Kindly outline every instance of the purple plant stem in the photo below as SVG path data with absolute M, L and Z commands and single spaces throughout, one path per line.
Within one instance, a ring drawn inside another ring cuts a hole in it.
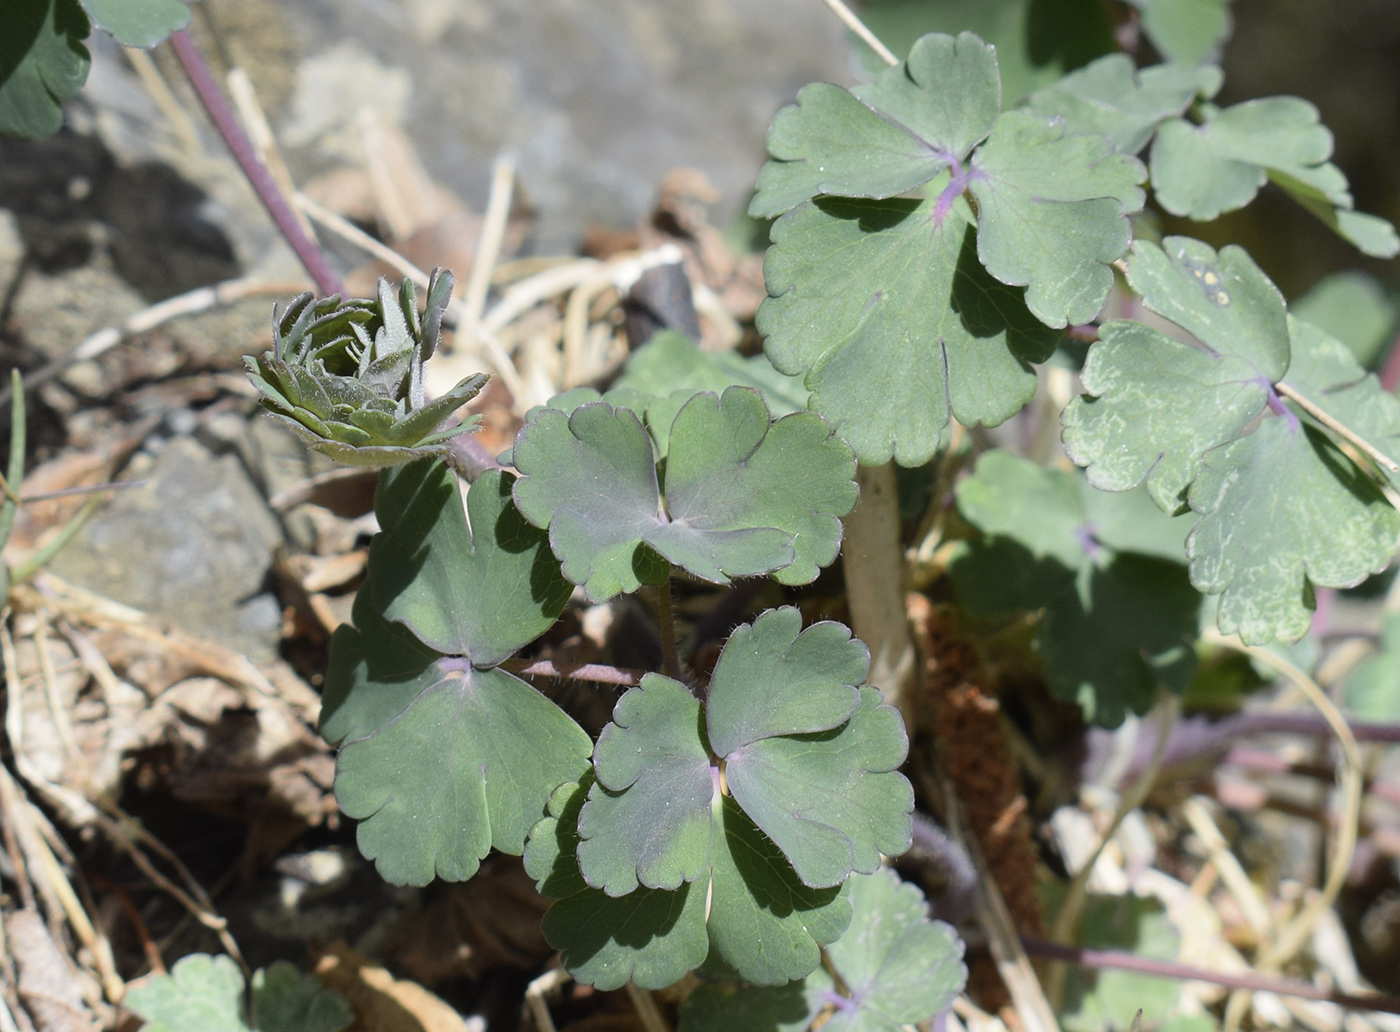
M 1319 714 L 1308 712 L 1274 712 L 1259 710 L 1248 710 L 1214 721 L 1199 716 L 1182 719 L 1172 730 L 1163 759 L 1163 767 L 1172 767 L 1203 757 L 1221 757 L 1244 736 L 1272 733 L 1330 737 L 1335 733 Z M 1139 776 L 1149 761 L 1156 735 L 1155 724 L 1149 718 L 1139 730 L 1132 760 L 1122 774 L 1124 784 Z M 1348 725 L 1357 741 L 1400 743 L 1400 723 L 1349 720 Z M 1102 768 L 1107 733 L 1092 728 L 1089 733 L 1089 756 L 1081 769 L 1081 776 L 1093 779 Z
M 600 664 L 583 664 L 561 667 L 549 661 L 509 660 L 501 665 L 503 669 L 521 676 L 539 676 L 563 679 L 570 679 L 630 687 L 640 684 L 643 672 Z
M 1333 734 L 1330 727 L 1321 716 L 1310 713 L 1264 712 L 1250 711 L 1221 721 L 1216 727 L 1227 739 L 1250 733 L 1273 732 L 1326 736 Z M 1400 723 L 1347 720 L 1348 725 L 1357 741 L 1400 743 Z
M 194 42 L 185 29 L 171 34 L 170 41 L 178 60 L 205 109 L 267 211 L 308 272 L 323 296 L 343 293 L 343 288 L 339 278 L 331 268 L 319 247 L 306 235 L 292 210 L 237 121 L 228 103 Z
M 493 469 L 505 469 L 474 436 L 468 433 L 449 439 L 448 444 L 449 453 L 447 457 L 449 464 L 465 479 L 470 483 L 475 481 L 483 473 Z
M 1228 974 L 1177 963 L 1142 957 L 1125 951 L 1092 949 L 1058 944 L 1022 935 L 1021 941 L 1028 954 L 1075 963 L 1089 968 L 1126 970 L 1159 977 L 1212 983 L 1233 989 L 1270 992 L 1302 998 L 1330 1002 L 1346 1008 L 1400 1014 L 1400 997 L 1380 993 L 1359 995 L 1326 990 L 1300 981 L 1249 974 Z
M 1379 376 L 1382 387 L 1388 392 L 1393 392 L 1400 383 L 1400 336 L 1397 336 L 1390 345 Z
M 1291 774 L 1328 782 L 1335 778 L 1335 769 L 1317 764 L 1296 763 L 1270 752 L 1245 746 L 1232 746 L 1221 759 L 1221 765 L 1231 765 L 1247 771 L 1270 774 Z M 1400 807 L 1400 786 L 1380 781 L 1370 781 L 1364 786 L 1368 794 Z

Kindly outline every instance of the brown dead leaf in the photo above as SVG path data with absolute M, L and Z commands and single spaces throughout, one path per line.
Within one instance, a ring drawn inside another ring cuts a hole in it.
M 393 965 L 421 983 L 430 986 L 460 975 L 478 979 L 488 969 L 508 967 L 526 970 L 537 970 L 554 951 L 544 939 L 540 923 L 548 904 L 539 894 L 517 858 L 499 856 L 491 858 L 469 882 L 450 886 L 426 909 L 406 916 L 392 932 L 385 956 Z
M 79 451 L 68 451 L 26 472 L 20 492 L 24 498 L 32 498 L 76 488 L 89 487 L 108 481 L 140 443 L 140 437 L 128 434 L 116 440 L 109 440 L 101 446 Z M 5 550 L 9 560 L 32 551 L 47 537 L 65 525 L 90 499 L 90 495 L 79 494 L 24 504 L 19 509 Z
M 5 915 L 4 924 L 8 947 L 18 968 L 18 993 L 38 1032 L 96 1032 L 102 1024 L 89 1007 L 63 953 L 54 941 L 40 916 L 32 910 L 21 910 Z
M 336 943 L 326 949 L 315 963 L 315 972 L 325 986 L 344 995 L 358 1016 L 348 1032 L 469 1032 L 470 1027 L 458 1012 L 434 994 L 414 982 L 396 979 L 385 969 L 342 943 Z
M 308 198 L 326 208 L 352 221 L 367 224 L 374 223 L 376 214 L 374 192 L 367 170 L 358 167 L 342 166 L 315 177 L 304 184 L 301 191 Z

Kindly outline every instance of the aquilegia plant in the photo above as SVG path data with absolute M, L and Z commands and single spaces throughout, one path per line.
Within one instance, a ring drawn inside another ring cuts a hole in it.
M 442 460 L 442 418 L 481 386 L 471 378 L 438 403 L 420 393 L 451 283 L 437 279 L 420 318 L 411 287 L 370 301 L 298 301 L 278 323 L 276 350 L 250 366 L 269 407 L 338 458 L 383 465 L 375 503 L 379 524 L 352 622 L 334 635 L 321 730 L 339 750 L 335 792 L 366 854 L 393 883 L 470 878 L 491 849 L 518 855 L 552 904 L 543 929 L 576 979 L 602 988 L 667 986 L 694 970 L 705 980 L 682 1010 L 685 1028 L 897 1029 L 943 1009 L 962 985 L 961 944 L 881 861 L 909 847 L 912 803 L 902 719 L 865 680 L 868 650 L 840 623 L 804 624 L 796 608 L 770 609 L 732 631 L 706 684 L 655 671 L 624 694 L 596 742 L 565 712 L 503 665 L 551 627 L 576 591 L 595 604 L 681 575 L 721 585 L 746 576 L 807 585 L 838 556 L 842 521 L 856 502 L 855 463 L 924 465 L 951 445 L 953 424 L 994 426 L 1019 412 L 1036 391 L 1036 363 L 1066 363 L 1065 330 L 1094 339 L 1063 422 L 1064 451 L 1084 472 L 1041 467 L 1003 451 L 985 452 L 954 493 L 969 530 L 948 571 L 961 605 L 977 613 L 1040 611 L 1037 644 L 1051 688 L 1109 727 L 1149 706 L 1159 683 L 1180 691 L 1191 677 L 1203 619 L 1252 643 L 1294 639 L 1307 629 L 1314 586 L 1350 586 L 1389 563 L 1400 523 L 1391 503 L 1400 407 L 1334 338 L 1298 319 L 1246 252 L 1178 237 L 1133 240 L 1148 181 L 1161 209 L 1201 220 L 1244 205 L 1271 179 L 1369 254 L 1393 255 L 1400 246 L 1388 222 L 1357 213 L 1313 107 L 1293 97 L 1214 107 L 1220 69 L 1181 61 L 1139 71 L 1125 55 L 1104 56 L 1004 111 L 995 49 L 969 34 L 920 38 L 905 61 L 853 90 L 816 83 L 776 116 L 751 213 L 775 220 L 765 271 L 770 296 L 758 314 L 768 360 L 705 355 L 672 334 L 641 347 L 608 393 L 576 389 L 529 414 L 506 464 L 463 487 Z M 1125 319 L 1093 325 L 1118 276 L 1174 332 Z

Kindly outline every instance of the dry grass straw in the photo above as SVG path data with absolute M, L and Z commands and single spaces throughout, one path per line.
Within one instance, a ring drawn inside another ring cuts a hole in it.
M 1363 789 L 1362 764 L 1358 745 L 1344 717 L 1320 686 L 1300 668 L 1277 654 L 1213 632 L 1202 637 L 1205 642 L 1234 649 L 1275 670 L 1290 682 L 1320 713 L 1338 739 L 1340 754 L 1337 778 L 1341 795 L 1341 814 L 1324 885 L 1271 939 L 1255 958 L 1254 965 L 1259 972 L 1274 973 L 1295 956 L 1309 939 L 1320 916 L 1332 907 L 1346 881 L 1357 843 Z M 1226 1010 L 1224 1028 L 1228 1032 L 1238 1029 L 1250 1000 L 1249 992 L 1239 991 L 1232 995 Z

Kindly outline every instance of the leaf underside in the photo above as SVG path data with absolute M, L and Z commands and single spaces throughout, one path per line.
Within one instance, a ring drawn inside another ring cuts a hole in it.
M 1145 713 L 1154 703 L 1159 682 L 1179 692 L 1187 686 L 1195 669 L 1194 641 L 1199 621 L 1200 597 L 1187 578 L 1184 541 L 1195 520 L 1193 516 L 1167 517 L 1140 490 L 1114 494 L 1092 488 L 1080 475 L 1041 467 L 998 450 L 981 456 L 974 473 L 956 487 L 960 512 L 988 536 L 969 544 L 949 568 L 960 600 L 972 612 L 992 615 L 1045 608 L 1036 636 L 1049 686 L 1058 696 L 1080 704 L 1087 719 L 1107 728 L 1119 725 L 1128 712 Z

